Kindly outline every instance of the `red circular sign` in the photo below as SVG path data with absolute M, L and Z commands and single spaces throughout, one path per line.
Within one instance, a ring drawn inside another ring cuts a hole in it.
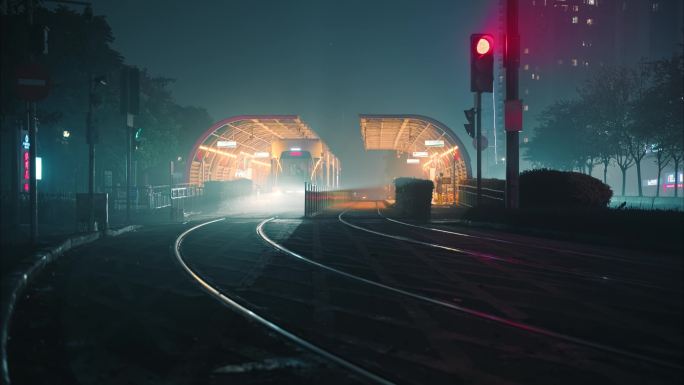
M 48 96 L 50 87 L 50 81 L 48 71 L 43 67 L 38 64 L 33 63 L 20 67 L 16 72 L 16 91 L 19 97 L 28 101 L 35 101 L 43 99 Z

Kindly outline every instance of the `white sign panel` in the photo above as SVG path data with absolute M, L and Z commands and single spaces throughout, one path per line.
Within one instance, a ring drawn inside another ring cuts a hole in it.
M 416 158 L 423 158 L 428 157 L 428 152 L 424 151 L 415 151 L 417 152 L 413 152 L 413 157 Z
M 420 163 L 420 160 L 418 159 L 412 158 L 408 158 L 406 161 L 407 164 L 416 164 Z
M 236 148 L 237 146 L 237 142 L 235 141 L 217 141 L 217 147 L 222 148 Z
M 425 146 L 430 147 L 444 147 L 444 141 L 442 140 L 425 140 Z
M 254 155 L 254 157 L 259 158 L 266 158 L 270 157 L 270 153 L 268 152 L 255 152 Z
M 42 158 L 40 157 L 36 157 L 36 180 L 42 180 Z

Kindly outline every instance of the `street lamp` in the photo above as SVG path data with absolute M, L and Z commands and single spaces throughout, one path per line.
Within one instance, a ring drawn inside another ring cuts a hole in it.
M 95 161 L 95 145 L 98 139 L 98 134 L 96 129 L 93 125 L 93 106 L 101 104 L 94 94 L 96 84 L 97 85 L 107 86 L 106 76 L 97 76 L 89 75 L 88 109 L 86 123 L 87 134 L 86 136 L 89 147 L 88 156 L 88 162 L 89 166 L 88 177 L 89 211 L 89 216 L 88 227 L 89 231 L 95 231 L 94 198 Z

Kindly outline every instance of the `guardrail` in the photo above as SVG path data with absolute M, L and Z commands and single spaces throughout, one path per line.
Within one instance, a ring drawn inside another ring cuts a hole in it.
M 305 181 L 304 212 L 305 217 L 312 217 L 327 208 L 335 204 L 347 201 L 352 200 L 352 192 L 347 190 L 332 190 L 306 182 Z
M 482 187 L 482 195 L 481 206 L 494 207 L 504 207 L 505 203 L 505 191 Z M 458 201 L 458 205 L 462 205 L 466 207 L 477 207 L 477 188 L 474 186 L 459 184 L 458 187 L 458 193 L 459 197 Z

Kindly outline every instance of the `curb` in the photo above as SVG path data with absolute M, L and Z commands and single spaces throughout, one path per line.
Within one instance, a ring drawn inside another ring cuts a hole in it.
M 37 252 L 24 261 L 3 279 L 2 286 L 2 309 L 0 309 L 2 325 L 0 333 L 0 344 L 2 380 L 2 385 L 10 385 L 10 381 L 6 350 L 11 319 L 17 299 L 21 298 L 29 282 L 47 266 L 67 251 L 71 249 L 97 240 L 104 237 L 117 236 L 127 232 L 139 229 L 141 225 L 130 225 L 113 231 L 109 229 L 102 232 L 95 232 L 87 234 L 74 236 L 67 239 L 60 244 Z

